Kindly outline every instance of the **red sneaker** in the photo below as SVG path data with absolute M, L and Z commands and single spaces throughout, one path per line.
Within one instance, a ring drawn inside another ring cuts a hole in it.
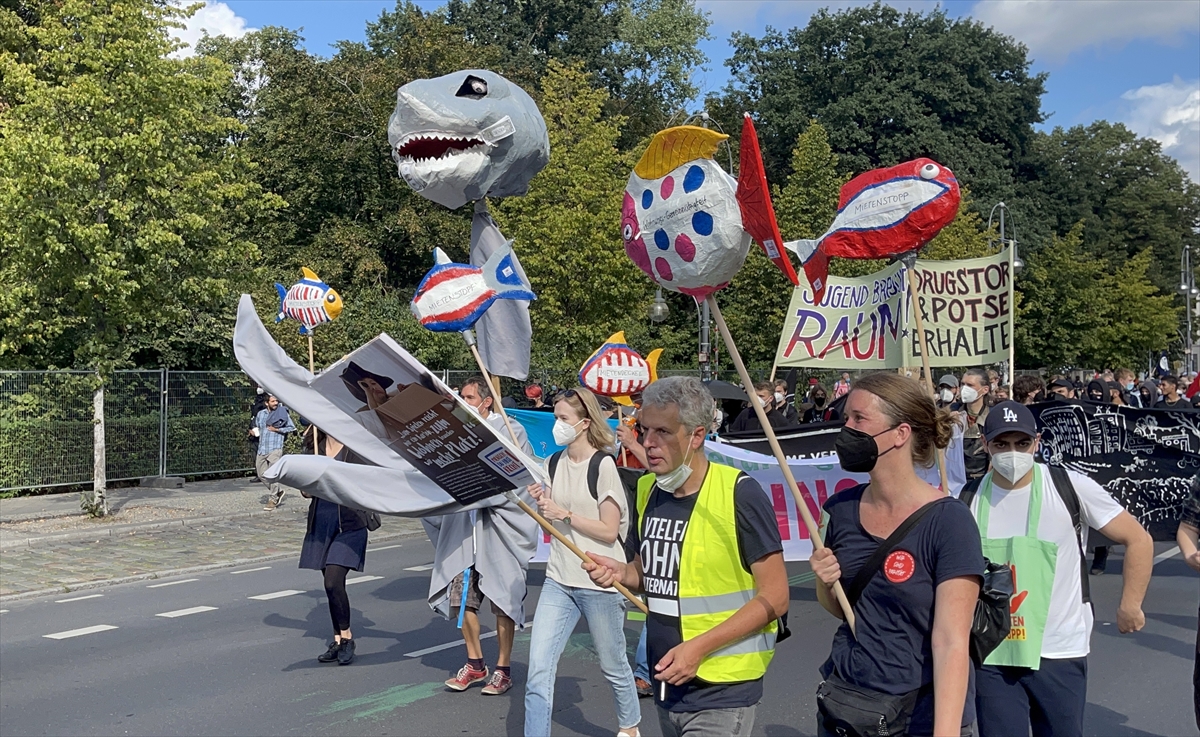
M 512 681 L 511 677 L 502 671 L 498 670 L 493 672 L 491 678 L 481 691 L 482 695 L 500 695 L 508 691 L 512 686 Z
M 468 664 L 459 669 L 455 677 L 445 681 L 445 685 L 449 688 L 455 691 L 464 691 L 474 684 L 479 682 L 484 681 L 488 678 L 489 672 L 486 666 L 480 670 L 474 669 Z

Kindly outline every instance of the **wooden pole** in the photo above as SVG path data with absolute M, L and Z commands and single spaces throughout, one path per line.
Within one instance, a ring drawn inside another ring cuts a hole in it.
M 907 274 L 912 307 L 921 349 L 922 366 L 927 390 L 932 398 L 934 394 L 934 388 L 928 354 L 928 350 L 925 332 L 923 326 L 923 318 L 917 294 L 918 284 L 915 272 L 915 259 L 910 259 L 911 263 L 906 263 Z M 935 448 L 935 460 L 937 464 L 942 490 L 946 495 L 950 494 L 944 454 L 944 450 L 940 448 Z
M 541 528 L 565 546 L 574 554 L 582 560 L 591 563 L 595 563 L 587 554 L 572 542 L 539 513 L 518 497 L 514 491 L 510 491 L 505 494 L 509 500 L 513 502 L 524 512 L 536 521 Z M 474 338 L 470 331 L 464 331 L 463 335 L 470 348 L 478 366 L 489 386 L 495 385 L 478 351 Z M 614 582 L 613 587 L 645 614 L 648 614 L 648 606 L 621 583 Z M 494 396 L 493 406 L 499 412 L 514 443 L 520 446 L 515 431 L 501 402 Z M 541 475 L 541 469 L 537 468 L 534 475 Z M 548 478 L 542 480 L 548 483 Z
M 751 405 L 754 409 L 782 472 L 796 503 L 797 509 L 807 528 L 814 551 L 825 548 L 818 527 L 799 488 L 777 438 L 763 408 L 755 396 L 751 395 Z M 714 296 L 710 295 L 706 298 L 711 311 L 732 360 L 744 385 L 749 388 L 753 388 L 753 383 L 728 328 Z M 855 633 L 855 617 L 840 582 L 834 582 L 831 589 L 840 605 L 852 632 Z
M 310 374 L 315 375 L 313 340 L 311 329 L 307 337 L 308 347 L 308 354 L 310 370 Z M 319 429 L 314 425 L 310 425 L 313 435 L 313 455 L 319 455 Z

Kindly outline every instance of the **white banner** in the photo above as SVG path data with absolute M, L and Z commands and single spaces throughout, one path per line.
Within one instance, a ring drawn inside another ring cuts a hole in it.
M 708 460 L 741 470 L 755 479 L 770 499 L 779 528 L 785 561 L 804 561 L 810 558 L 812 547 L 807 528 L 798 514 L 795 500 L 774 457 L 756 453 L 711 439 L 704 444 Z M 796 459 L 788 463 L 814 519 L 820 522 L 821 508 L 829 496 L 868 481 L 867 474 L 848 473 L 841 468 L 835 456 L 813 459 Z M 956 432 L 953 440 L 946 452 L 948 480 L 952 494 L 956 496 L 965 481 L 960 433 Z M 544 562 L 548 559 L 550 536 L 541 531 L 538 550 L 532 562 Z M 917 469 L 919 475 L 933 486 L 941 486 L 936 466 L 929 469 Z

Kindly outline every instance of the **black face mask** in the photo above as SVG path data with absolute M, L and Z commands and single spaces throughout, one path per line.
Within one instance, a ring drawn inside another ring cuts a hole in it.
M 873 470 L 879 457 L 894 449 L 894 446 L 880 454 L 874 439 L 880 435 L 895 429 L 899 426 L 889 428 L 875 435 L 871 435 L 862 431 L 847 426 L 843 426 L 835 443 L 835 448 L 841 467 L 848 472 L 857 473 L 868 473 Z
M 822 395 L 817 395 L 813 397 L 814 404 L 819 407 L 825 405 L 826 397 Z

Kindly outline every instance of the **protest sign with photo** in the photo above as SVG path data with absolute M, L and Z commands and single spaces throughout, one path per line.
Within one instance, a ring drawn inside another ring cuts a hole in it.
M 312 382 L 312 387 L 381 440 L 460 503 L 466 505 L 534 482 L 523 455 L 405 350 L 384 333 L 328 368 Z
M 1056 401 L 1031 406 L 1041 431 L 1040 454 L 1044 461 L 1084 474 L 1100 484 L 1144 526 L 1157 541 L 1173 541 L 1184 502 L 1189 494 L 1191 481 L 1200 470 L 1200 412 L 1189 410 L 1145 410 L 1115 405 L 1073 401 Z
M 794 288 L 777 351 L 777 365 L 782 367 L 794 366 L 836 368 L 848 366 L 866 370 L 896 368 L 905 364 L 903 333 L 906 320 L 906 276 L 902 265 L 898 262 L 886 269 L 866 277 L 850 278 L 831 276 L 820 303 L 814 303 L 814 291 L 807 284 Z
M 1003 252 L 990 257 L 949 261 L 917 260 L 914 269 L 918 284 L 917 295 L 922 314 L 930 367 L 977 366 L 1007 360 L 1012 337 L 1010 333 L 1010 281 L 1008 253 Z M 914 323 L 908 333 L 908 353 L 912 366 L 921 364 L 921 344 Z

